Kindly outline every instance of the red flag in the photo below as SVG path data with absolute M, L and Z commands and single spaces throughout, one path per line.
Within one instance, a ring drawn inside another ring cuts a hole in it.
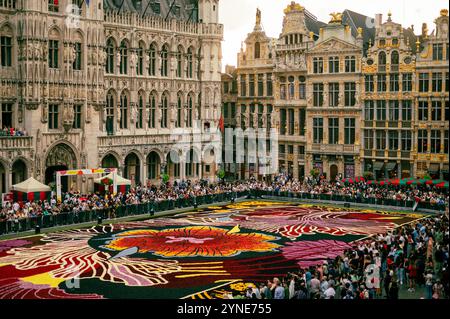
M 59 0 L 54 0 L 54 5 L 58 6 L 59 2 Z
M 222 115 L 219 121 L 219 128 L 222 133 L 224 132 L 224 119 Z

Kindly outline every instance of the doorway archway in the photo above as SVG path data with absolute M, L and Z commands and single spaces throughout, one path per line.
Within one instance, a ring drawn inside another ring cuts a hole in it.
M 77 167 L 77 161 L 75 153 L 69 145 L 61 143 L 53 147 L 48 153 L 46 160 L 45 178 L 45 182 L 48 186 L 51 182 L 56 184 L 56 172 L 64 170 L 73 169 Z M 61 177 L 62 192 L 66 192 L 70 190 L 69 178 L 66 176 Z
M 132 181 L 132 185 L 135 186 L 140 183 L 140 161 L 138 156 L 134 153 L 130 153 L 125 159 L 124 176 L 126 178 Z
M 330 168 L 330 180 L 333 181 L 336 179 L 338 173 L 338 169 L 337 165 L 331 165 Z
M 20 183 L 24 181 L 28 178 L 27 175 L 27 167 L 23 160 L 19 159 L 14 162 L 12 166 L 12 185 L 14 185 Z

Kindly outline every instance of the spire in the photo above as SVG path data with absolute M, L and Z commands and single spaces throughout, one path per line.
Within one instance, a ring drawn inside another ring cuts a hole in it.
M 392 20 L 392 14 L 391 10 L 389 10 L 388 15 L 388 20 L 386 21 L 391 22 Z

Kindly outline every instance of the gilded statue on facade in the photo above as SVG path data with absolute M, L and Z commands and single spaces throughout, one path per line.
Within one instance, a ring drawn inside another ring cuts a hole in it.
M 257 26 L 261 25 L 261 12 L 259 8 L 257 8 L 256 15 L 256 25 L 259 25 Z
M 342 21 L 342 15 L 343 15 L 342 13 L 338 13 L 334 12 L 335 13 L 330 13 L 330 15 L 332 18 L 329 23 L 341 23 Z

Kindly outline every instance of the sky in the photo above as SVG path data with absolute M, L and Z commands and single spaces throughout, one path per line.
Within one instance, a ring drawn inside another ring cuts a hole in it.
M 421 32 L 422 23 L 427 23 L 430 33 L 435 27 L 433 20 L 438 17 L 442 8 L 449 8 L 448 0 L 325 0 L 297 0 L 297 2 L 317 17 L 321 21 L 326 22 L 330 20 L 329 12 L 341 12 L 347 9 L 372 17 L 379 13 L 383 13 L 383 23 L 387 18 L 387 13 L 391 10 L 393 22 L 401 23 L 406 28 L 413 24 L 416 35 Z M 256 7 L 262 11 L 262 25 L 268 37 L 278 37 L 281 31 L 284 13 L 282 12 L 292 0 L 219 0 L 219 20 L 224 26 L 224 40 L 222 44 L 223 61 L 221 66 L 237 64 L 237 54 L 248 33 L 252 31 L 255 24 Z

